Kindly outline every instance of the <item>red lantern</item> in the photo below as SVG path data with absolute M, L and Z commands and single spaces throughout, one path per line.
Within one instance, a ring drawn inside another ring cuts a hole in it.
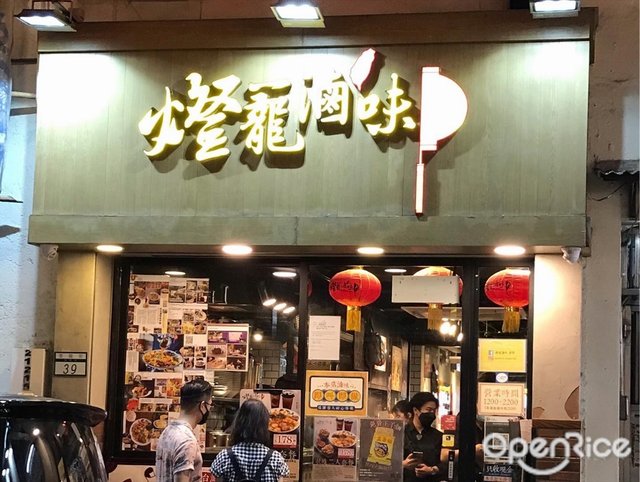
M 438 330 L 442 321 L 443 315 L 442 303 L 429 303 L 427 314 L 428 325 L 427 326 L 429 330 Z M 447 268 L 439 266 L 429 266 L 415 273 L 414 276 L 453 276 L 453 271 Z M 459 279 L 459 292 L 461 295 L 463 288 L 463 284 L 462 279 Z
M 381 293 L 381 284 L 378 278 L 371 273 L 361 268 L 356 268 L 340 272 L 333 276 L 329 284 L 329 292 L 332 298 L 338 302 L 347 306 L 346 330 L 360 331 L 361 327 L 361 318 L 360 307 L 365 306 L 374 302 L 378 299 Z
M 508 268 L 494 274 L 486 281 L 484 289 L 486 296 L 497 305 L 505 307 L 504 315 L 504 319 L 502 331 L 505 333 L 518 333 L 520 326 L 520 318 L 519 309 L 529 304 L 529 283 L 530 271 L 527 269 L 520 269 Z

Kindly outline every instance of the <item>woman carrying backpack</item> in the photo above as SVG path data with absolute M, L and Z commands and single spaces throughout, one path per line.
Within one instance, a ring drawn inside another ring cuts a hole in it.
M 219 453 L 211 467 L 211 471 L 218 480 L 222 479 L 226 482 L 278 482 L 281 478 L 289 475 L 289 469 L 281 454 L 270 449 L 270 436 L 268 428 L 269 418 L 269 412 L 260 400 L 251 399 L 244 402 L 240 407 L 232 424 L 230 439 L 232 447 Z

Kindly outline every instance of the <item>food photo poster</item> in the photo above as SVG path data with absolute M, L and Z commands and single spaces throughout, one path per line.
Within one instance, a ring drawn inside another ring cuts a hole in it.
M 124 381 L 124 405 L 121 450 L 126 451 L 155 451 L 157 441 L 170 420 L 178 417 L 180 389 L 184 383 L 194 379 L 201 378 L 213 383 L 216 371 L 247 372 L 249 356 L 249 324 L 222 324 L 208 316 L 208 303 L 210 299 L 209 278 L 181 278 L 162 275 L 145 275 L 131 274 L 128 295 L 126 347 Z M 197 435 L 203 452 L 205 447 L 205 431 L 199 427 Z
M 263 403 L 270 413 L 269 430 L 273 449 L 281 453 L 289 468 L 291 474 L 282 480 L 291 481 L 298 480 L 300 472 L 300 457 L 301 435 L 300 431 L 302 398 L 300 390 L 291 390 L 269 389 L 261 390 L 243 389 L 240 393 L 240 405 L 249 399 L 257 399 Z
M 330 480 L 353 481 L 357 480 L 356 464 L 357 460 L 357 446 L 359 438 L 360 422 L 358 418 L 350 417 L 347 412 L 343 416 L 335 417 L 314 417 L 313 422 L 314 429 L 313 436 L 312 480 Z

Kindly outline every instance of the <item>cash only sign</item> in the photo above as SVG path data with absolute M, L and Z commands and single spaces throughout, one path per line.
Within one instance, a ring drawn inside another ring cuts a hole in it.
M 335 71 L 321 79 L 302 77 L 296 80 L 264 80 L 243 86 L 243 81 L 235 75 L 214 79 L 205 79 L 196 71 L 187 75 L 185 93 L 165 87 L 163 106 L 151 108 L 138 123 L 138 129 L 150 145 L 145 154 L 152 161 L 163 160 L 189 138 L 185 158 L 205 164 L 217 172 L 231 155 L 230 144 L 243 145 L 242 155 L 258 160 L 266 156 L 273 167 L 300 167 L 307 145 L 305 135 L 314 120 L 319 131 L 326 135 L 351 132 L 354 123 L 360 123 L 375 142 L 408 139 L 419 140 L 419 150 L 416 154 L 415 211 L 417 215 L 423 214 L 425 193 L 425 165 L 443 144 L 455 134 L 465 120 L 468 106 L 465 94 L 456 82 L 443 75 L 439 67 L 426 66 L 421 69 L 421 99 L 418 103 L 408 95 L 408 85 L 396 72 L 382 76 L 382 54 L 371 48 L 361 53 L 347 71 Z M 232 141 L 228 136 L 228 127 L 238 124 L 239 133 Z M 374 94 L 372 90 L 379 82 L 385 82 L 384 95 Z

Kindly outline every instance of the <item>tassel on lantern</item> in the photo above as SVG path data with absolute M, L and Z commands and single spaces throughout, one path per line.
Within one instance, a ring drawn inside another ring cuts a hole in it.
M 430 303 L 427 310 L 428 330 L 438 330 L 440 326 L 443 317 L 443 313 L 442 304 L 438 303 Z
M 519 308 L 515 307 L 505 307 L 503 318 L 503 324 L 502 329 L 503 333 L 518 333 L 520 329 L 520 317 Z
M 346 325 L 346 331 L 352 331 L 361 332 L 361 312 L 360 307 L 354 306 L 347 306 Z

